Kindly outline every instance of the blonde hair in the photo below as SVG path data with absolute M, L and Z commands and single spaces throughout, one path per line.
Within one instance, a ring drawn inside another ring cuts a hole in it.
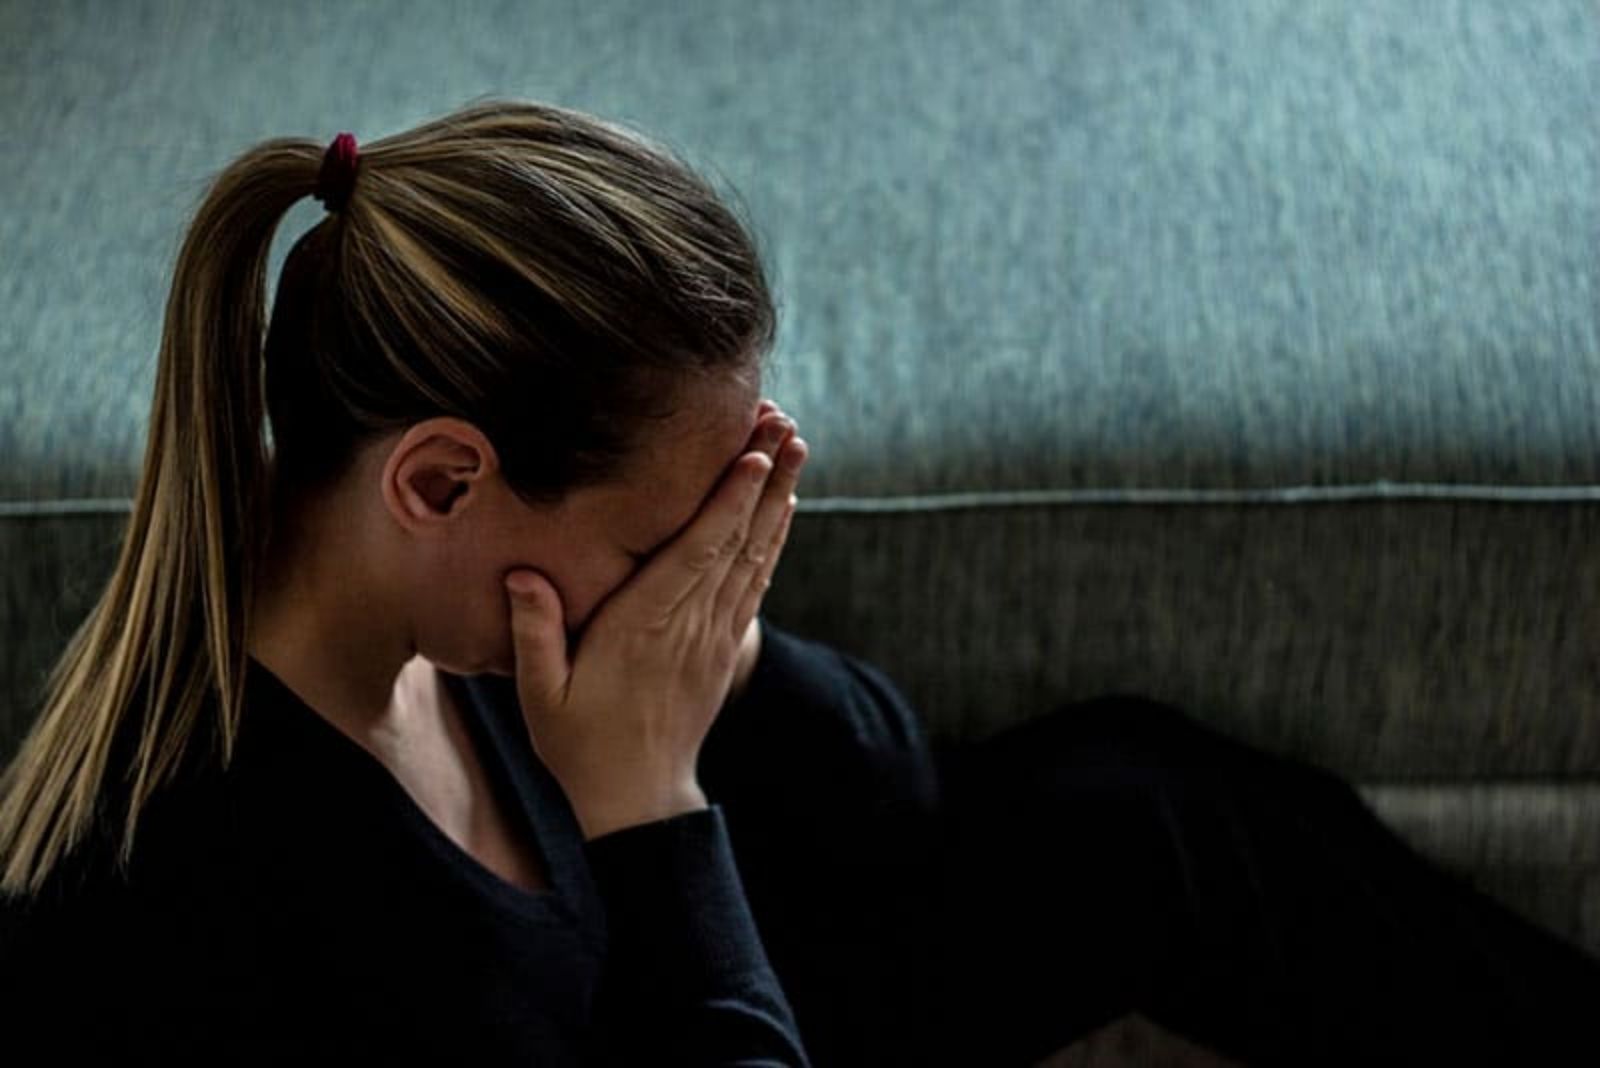
M 270 242 L 286 210 L 315 189 L 325 144 L 290 138 L 262 141 L 223 168 L 203 196 L 179 252 L 166 305 L 146 452 L 126 534 L 108 584 L 46 678 L 41 711 L 0 780 L 0 892 L 33 893 L 102 824 L 120 832 L 116 861 L 126 870 L 142 808 L 184 766 L 228 767 L 240 723 L 252 592 L 277 512 L 289 498 L 336 480 L 367 439 L 436 415 L 454 415 L 478 425 L 496 449 L 508 484 L 528 503 L 554 502 L 573 489 L 617 477 L 649 420 L 665 417 L 687 375 L 758 375 L 775 336 L 775 312 L 754 239 L 703 178 L 671 151 L 632 129 L 576 111 L 527 101 L 487 98 L 396 135 L 362 145 L 350 201 L 304 234 L 286 256 L 268 323 L 265 286 Z

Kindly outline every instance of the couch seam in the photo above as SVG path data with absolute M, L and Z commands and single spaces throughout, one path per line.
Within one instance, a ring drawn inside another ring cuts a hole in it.
M 1503 503 L 1600 503 L 1600 485 L 1522 486 L 1394 482 L 1382 479 L 1372 483 L 1328 486 L 1287 486 L 1228 489 L 1135 488 L 981 491 L 891 496 L 849 496 L 799 497 L 797 511 L 814 514 L 860 514 L 952 511 L 995 508 L 1107 505 L 1144 505 L 1313 504 L 1376 500 L 1485 501 Z M 0 500 L 0 518 L 28 518 L 83 514 L 125 514 L 132 510 L 131 498 L 65 498 L 49 500 Z

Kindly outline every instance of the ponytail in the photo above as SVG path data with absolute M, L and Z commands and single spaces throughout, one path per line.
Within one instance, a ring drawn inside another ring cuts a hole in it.
M 48 675 L 44 706 L 0 780 L 0 893 L 34 893 L 101 820 L 122 820 L 117 862 L 125 867 L 131 855 L 138 817 L 147 800 L 194 756 L 196 735 L 209 735 L 223 765 L 230 761 L 242 703 L 250 591 L 263 552 L 268 513 L 262 377 L 267 262 L 272 237 L 286 209 L 314 188 L 322 153 L 309 141 L 284 139 L 264 142 L 220 172 L 200 205 L 180 250 L 165 313 L 148 438 L 138 489 L 117 562 L 106 588 Z M 201 722 L 211 697 L 221 697 L 213 722 Z M 123 812 L 104 811 L 111 796 L 124 797 Z M 125 752 L 127 766 L 113 766 L 113 755 Z

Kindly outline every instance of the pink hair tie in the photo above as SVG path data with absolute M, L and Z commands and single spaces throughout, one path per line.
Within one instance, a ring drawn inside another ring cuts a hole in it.
M 334 139 L 325 152 L 315 189 L 314 196 L 323 203 L 327 211 L 341 211 L 348 202 L 356 175 L 359 155 L 355 136 L 348 132 L 341 132 Z

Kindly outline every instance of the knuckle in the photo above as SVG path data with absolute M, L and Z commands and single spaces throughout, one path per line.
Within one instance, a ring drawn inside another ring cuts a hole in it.
M 713 568 L 723 553 L 722 546 L 717 543 L 700 543 L 685 557 L 685 566 L 694 571 L 705 571 Z

